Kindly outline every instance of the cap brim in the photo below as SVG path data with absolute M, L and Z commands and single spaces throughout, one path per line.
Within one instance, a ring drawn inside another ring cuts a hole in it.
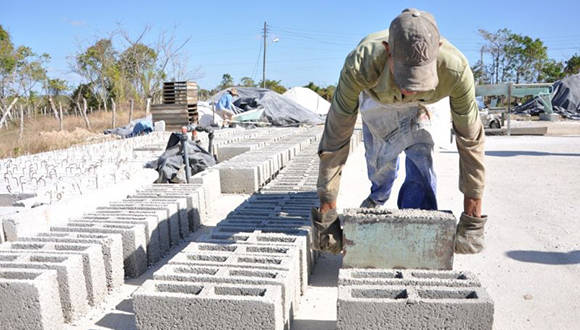
M 434 90 L 438 84 L 437 63 L 436 59 L 430 63 L 419 66 L 408 66 L 402 63 L 395 61 L 393 68 L 394 80 L 401 89 L 414 92 L 420 92 Z

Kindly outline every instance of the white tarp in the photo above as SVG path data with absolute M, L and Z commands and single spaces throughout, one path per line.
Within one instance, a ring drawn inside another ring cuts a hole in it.
M 330 103 L 320 96 L 315 92 L 308 88 L 300 87 L 293 87 L 285 92 L 283 95 L 291 99 L 297 103 L 310 110 L 318 114 L 325 115 L 328 113 L 330 107 Z

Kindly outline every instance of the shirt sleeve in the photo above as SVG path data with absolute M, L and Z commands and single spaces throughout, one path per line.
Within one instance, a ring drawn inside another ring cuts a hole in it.
M 467 197 L 481 199 L 483 194 L 485 177 L 484 150 L 485 136 L 483 126 L 479 116 L 479 111 L 475 97 L 475 89 L 473 75 L 469 66 L 467 66 L 452 90 L 450 97 L 453 125 L 456 135 L 456 142 L 460 158 L 459 163 L 459 189 Z
M 354 128 L 358 111 L 358 97 L 362 91 L 375 85 L 384 69 L 386 61 L 386 51 L 381 43 L 360 45 L 352 52 L 346 58 L 334 96 L 328 113 L 322 138 L 320 142 L 318 152 L 320 159 L 319 174 L 317 186 L 318 195 L 322 202 L 335 202 L 338 194 L 342 170 L 349 153 L 349 144 Z

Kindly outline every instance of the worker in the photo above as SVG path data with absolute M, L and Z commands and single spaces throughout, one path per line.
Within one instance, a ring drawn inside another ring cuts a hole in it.
M 233 103 L 233 96 L 239 96 L 236 88 L 233 87 L 229 89 L 221 96 L 216 105 L 216 113 L 221 116 L 223 120 L 223 126 L 227 126 L 232 119 L 235 113 L 235 107 Z
M 455 253 L 478 253 L 484 248 L 484 225 L 487 217 L 482 215 L 482 196 L 484 188 L 484 130 L 479 117 L 474 88 L 474 79 L 468 62 L 464 55 L 448 41 L 440 37 L 436 22 L 432 14 L 415 9 L 406 9 L 392 21 L 388 30 L 373 33 L 364 38 L 346 58 L 326 121 L 318 152 L 320 161 L 317 189 L 321 208 L 313 208 L 312 217 L 315 249 L 338 253 L 342 251 L 342 231 L 336 209 L 336 203 L 342 171 L 349 152 L 349 144 L 359 110 L 361 114 L 368 176 L 372 184 L 368 197 L 362 202 L 361 207 L 374 208 L 382 206 L 388 200 L 399 165 L 399 155 L 405 151 L 406 178 L 400 190 L 397 202 L 399 208 L 437 209 L 436 192 L 436 177 L 433 167 L 434 142 L 430 130 L 432 116 L 428 105 L 449 96 L 453 124 L 459 156 L 459 188 L 464 196 L 464 209 L 457 227 Z

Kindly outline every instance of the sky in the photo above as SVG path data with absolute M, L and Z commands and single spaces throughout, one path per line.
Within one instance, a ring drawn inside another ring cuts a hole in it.
M 266 50 L 266 79 L 280 80 L 285 87 L 303 86 L 311 81 L 320 86 L 336 84 L 346 56 L 366 34 L 389 28 L 390 21 L 406 8 L 416 8 L 428 11 L 434 15 L 442 35 L 463 52 L 472 65 L 479 59 L 483 40 L 478 33 L 478 28 L 490 31 L 507 28 L 514 32 L 543 40 L 548 49 L 548 55 L 557 60 L 565 60 L 576 53 L 580 54 L 580 32 L 577 15 L 580 11 L 580 0 L 562 0 L 552 7 L 550 2 L 533 0 L 523 1 L 496 0 L 476 1 L 342 1 L 338 0 L 282 1 L 140 1 L 50 1 L 0 0 L 0 23 L 10 34 L 15 45 L 27 45 L 36 53 L 47 53 L 52 57 L 47 69 L 50 77 L 65 79 L 74 84 L 83 80 L 70 70 L 70 58 L 96 41 L 121 29 L 134 39 L 148 26 L 144 41 L 154 44 L 160 35 L 173 36 L 177 45 L 189 40 L 183 48 L 189 78 L 197 81 L 201 88 L 210 89 L 218 85 L 224 73 L 229 73 L 237 83 L 244 76 L 258 81 L 262 80 L 263 31 L 264 21 L 268 27 Z M 120 49 L 126 45 L 117 33 L 114 44 Z

